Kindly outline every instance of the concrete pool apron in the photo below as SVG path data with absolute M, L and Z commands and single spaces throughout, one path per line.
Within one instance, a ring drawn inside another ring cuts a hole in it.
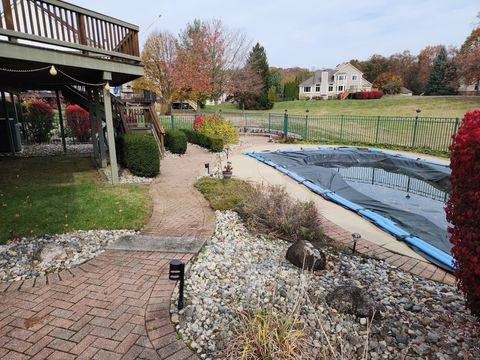
M 325 232 L 329 236 L 348 245 L 352 244 L 351 233 L 358 232 L 363 236 L 359 243 L 359 251 L 382 259 L 415 275 L 420 275 L 426 278 L 449 283 L 454 283 L 454 277 L 439 267 L 431 263 L 404 243 L 379 228 L 367 220 L 341 206 L 329 201 L 314 193 L 290 177 L 281 175 L 276 169 L 242 153 L 238 153 L 230 157 L 234 167 L 235 176 L 245 180 L 259 183 L 284 186 L 293 197 L 305 201 L 313 201 L 320 211 L 325 222 Z M 300 145 L 267 144 L 269 145 L 255 146 L 242 149 L 243 153 L 266 150 L 299 150 L 303 148 L 316 148 L 320 146 Z M 448 164 L 447 160 L 425 155 L 402 153 L 408 156 L 430 160 Z

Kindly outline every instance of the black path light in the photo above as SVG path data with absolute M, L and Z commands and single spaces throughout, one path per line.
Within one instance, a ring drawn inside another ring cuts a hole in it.
M 358 233 L 352 233 L 353 245 L 352 250 L 352 254 L 355 254 L 356 250 L 357 241 L 361 238 L 361 235 Z
M 207 170 L 208 175 L 210 175 L 210 164 L 209 163 L 205 163 L 204 165 Z
M 169 275 L 169 279 L 171 280 L 178 281 L 179 279 L 179 289 L 178 308 L 179 310 L 183 309 L 184 305 L 184 283 L 185 265 L 182 261 L 173 259 L 175 260 L 170 260 Z

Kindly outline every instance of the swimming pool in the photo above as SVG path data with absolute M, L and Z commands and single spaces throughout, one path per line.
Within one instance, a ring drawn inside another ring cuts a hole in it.
M 454 269 L 451 253 L 452 245 L 449 241 L 444 206 L 450 190 L 449 176 L 451 171 L 447 165 L 384 152 L 375 149 L 353 148 L 319 148 L 302 150 L 253 152 L 246 154 L 275 168 L 307 187 L 314 192 L 355 212 L 406 243 L 421 255 L 445 269 L 450 271 Z

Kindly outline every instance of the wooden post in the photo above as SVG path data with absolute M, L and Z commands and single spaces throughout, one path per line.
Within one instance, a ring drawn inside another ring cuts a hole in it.
M 110 163 L 112 174 L 112 184 L 115 185 L 119 183 L 118 174 L 118 167 L 116 153 L 115 141 L 113 121 L 112 111 L 111 96 L 110 91 L 103 89 L 104 93 L 103 92 L 104 100 L 105 116 L 107 128 L 107 133 L 109 152 Z
M 10 0 L 2 0 L 4 16 L 5 18 L 6 28 L 9 30 L 15 31 L 12 13 L 12 8 L 10 2 Z M 8 38 L 10 42 L 17 42 L 17 40 L 15 37 L 11 37 L 9 36 Z
M 90 45 L 87 43 L 87 39 L 85 25 L 85 19 L 83 14 L 77 13 L 77 20 L 79 43 L 82 45 Z M 81 51 L 84 53 L 86 53 L 86 51 Z
M 101 165 L 100 161 L 100 157 L 97 139 L 97 133 L 98 127 L 96 123 L 95 125 L 95 120 L 94 116 L 95 110 L 94 102 L 92 94 L 93 88 L 87 85 L 86 90 L 88 100 L 88 104 L 89 118 L 91 130 L 91 138 L 93 146 L 93 154 L 95 163 L 99 166 Z
M 7 130 L 8 136 L 9 138 L 10 148 L 12 155 L 15 155 L 15 148 L 13 138 L 12 130 L 10 124 L 10 117 L 5 96 L 5 94 L 2 90 L 1 95 L 1 99 L 4 110 Z
M 100 151 L 100 166 L 103 168 L 107 167 L 106 156 L 105 141 L 103 129 L 103 123 L 101 115 L 102 110 L 101 105 L 99 99 L 99 88 L 94 88 L 93 94 L 94 98 L 95 108 L 95 112 L 97 123 L 98 139 Z
M 56 91 L 56 95 L 57 107 L 59 119 L 60 129 L 61 133 L 62 143 L 64 153 L 66 153 L 67 152 L 65 136 L 64 127 L 62 110 L 59 93 L 59 92 L 58 88 Z

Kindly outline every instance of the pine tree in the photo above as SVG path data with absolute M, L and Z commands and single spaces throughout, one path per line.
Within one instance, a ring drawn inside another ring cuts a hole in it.
M 448 56 L 445 47 L 442 47 L 439 52 L 435 59 L 428 81 L 425 88 L 425 95 L 448 95 L 454 93 L 453 89 L 449 87 L 448 82 L 449 74 L 451 70 L 451 65 L 448 61 Z
M 253 48 L 249 55 L 246 66 L 254 70 L 254 72 L 260 76 L 264 85 L 262 89 L 261 94 L 257 97 L 256 101 L 251 104 L 246 104 L 245 108 L 265 109 L 269 109 L 274 105 L 268 99 L 268 93 L 270 82 L 270 74 L 269 67 L 265 50 L 258 42 Z

